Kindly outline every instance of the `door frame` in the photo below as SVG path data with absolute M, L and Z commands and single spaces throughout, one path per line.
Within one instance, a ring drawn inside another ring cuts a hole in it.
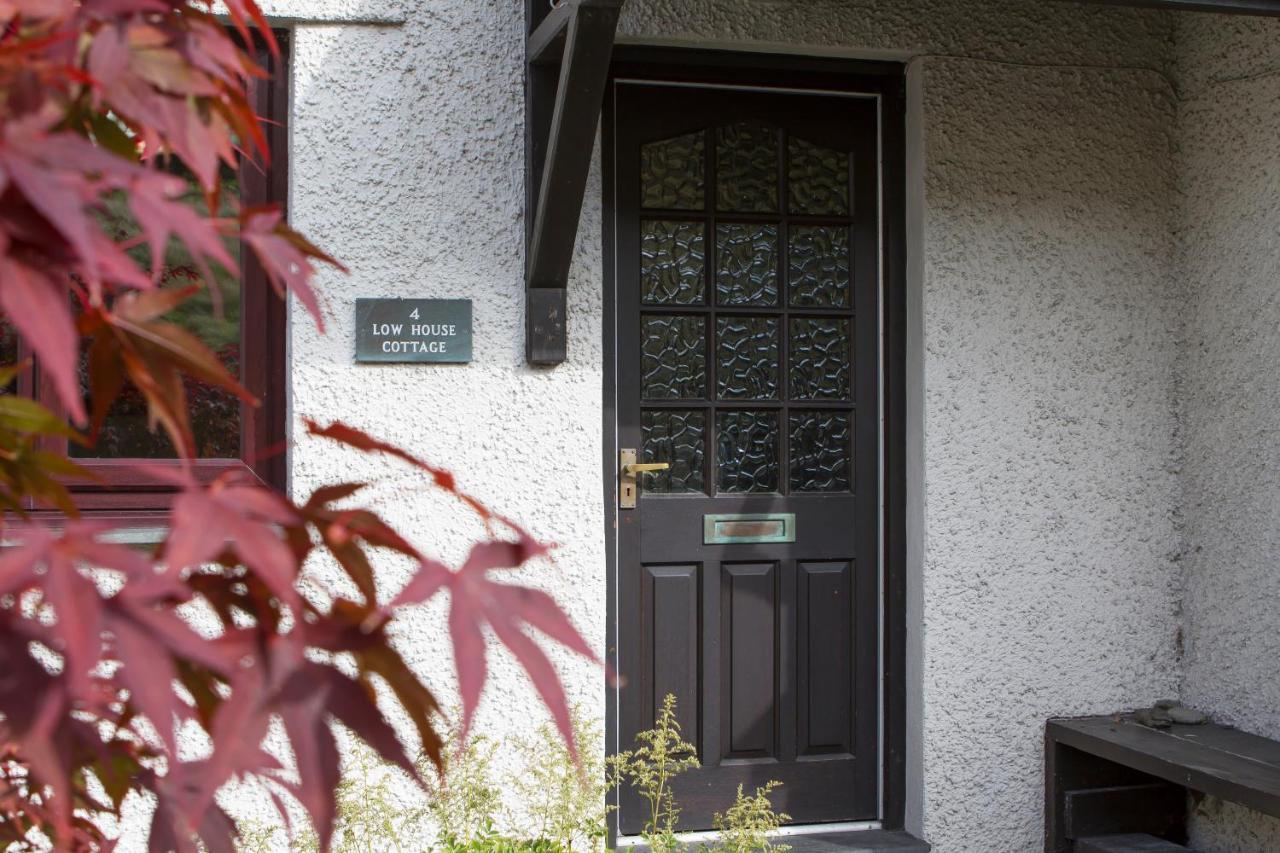
M 601 156 L 602 164 L 603 310 L 602 467 L 607 573 L 607 663 L 618 669 L 619 634 L 617 504 L 617 288 L 614 134 L 616 88 L 620 80 L 658 81 L 690 85 L 854 93 L 877 96 L 880 107 L 881 321 L 882 326 L 880 616 L 880 824 L 887 829 L 902 829 L 905 821 L 907 704 L 907 545 L 906 204 L 906 69 L 903 63 L 712 49 L 619 44 L 615 48 L 603 107 Z M 619 690 L 607 685 L 605 738 L 608 754 L 619 752 Z M 609 819 L 611 841 L 617 836 L 618 818 Z M 616 806 L 616 791 L 610 790 L 609 803 Z

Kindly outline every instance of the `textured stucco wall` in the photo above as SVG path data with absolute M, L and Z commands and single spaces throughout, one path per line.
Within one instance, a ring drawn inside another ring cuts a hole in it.
M 1172 235 L 1174 95 L 1166 73 L 1171 22 L 1163 15 L 1082 6 L 1007 2 L 737 2 L 632 0 L 623 16 L 623 37 L 826 49 L 851 55 L 910 57 L 920 76 L 923 167 L 923 230 L 924 508 L 923 578 L 914 577 L 923 621 L 920 667 L 924 708 L 916 737 L 923 778 L 923 832 L 940 853 L 1021 853 L 1042 844 L 1042 725 L 1048 715 L 1108 712 L 1176 692 L 1178 555 L 1175 372 L 1179 321 Z
M 939 853 L 1019 853 L 1036 849 L 1041 832 L 1041 725 L 1049 715 L 1109 711 L 1176 691 L 1177 554 L 1174 378 L 1178 317 L 1172 246 L 1174 101 L 1165 75 L 1172 27 L 1166 15 L 1067 3 L 1034 5 L 1015 0 L 630 0 L 622 25 L 623 37 L 909 58 L 918 88 L 920 187 L 911 199 L 924 241 L 916 288 L 924 423 L 923 568 L 913 579 L 913 611 L 923 617 L 915 692 L 924 695 L 911 748 L 922 783 L 911 808 Z M 341 417 L 457 469 L 468 489 L 565 545 L 556 562 L 525 573 L 554 592 L 598 649 L 605 640 L 605 560 L 600 485 L 602 271 L 598 174 L 592 176 L 570 288 L 570 362 L 552 371 L 531 370 L 522 360 L 523 111 L 520 0 L 433 0 L 429 3 L 274 0 L 269 11 L 295 25 L 292 136 L 292 220 L 351 267 L 351 276 L 323 273 L 320 285 L 331 329 L 321 337 L 296 310 L 291 335 L 293 409 L 296 416 Z M 476 362 L 462 368 L 354 366 L 352 300 L 356 296 L 463 296 L 475 300 Z M 382 496 L 391 516 L 441 556 L 454 560 L 476 526 L 410 476 L 305 440 L 295 428 L 293 487 L 391 473 Z M 493 733 L 527 729 L 541 717 L 531 693 L 503 658 L 478 723 Z M 406 653 L 447 696 L 453 679 L 438 609 L 411 618 L 402 641 Z M 572 697 L 600 717 L 605 701 L 600 673 L 560 655 Z M 399 584 L 401 566 L 380 565 L 389 590 Z
M 373 495 L 390 520 L 429 553 L 456 564 L 481 531 L 473 516 L 431 490 L 420 475 L 306 439 L 300 418 L 340 418 L 456 471 L 460 486 L 560 546 L 555 559 L 524 571 L 521 581 L 551 589 L 601 656 L 605 637 L 604 521 L 600 491 L 602 355 L 599 211 L 586 213 L 569 294 L 570 360 L 552 372 L 528 368 L 523 353 L 524 120 L 522 3 L 517 0 L 433 0 L 429 3 L 274 0 L 267 11 L 293 27 L 291 138 L 291 222 L 350 268 L 350 276 L 323 270 L 317 283 L 329 330 L 323 336 L 295 304 L 291 319 L 292 491 L 303 496 L 320 483 L 383 478 L 386 484 Z M 371 366 L 354 364 L 354 300 L 357 296 L 463 298 L 474 300 L 474 363 L 463 366 Z M 496 735 L 530 733 L 547 718 L 511 656 L 495 650 L 476 727 Z M 432 605 L 403 618 L 402 650 L 446 704 L 456 701 L 451 653 L 444 629 L 444 608 Z M 554 654 L 571 700 L 603 725 L 604 685 L 600 670 L 568 654 Z M 377 566 L 384 591 L 393 595 L 405 578 L 405 566 L 386 560 Z M 267 804 L 250 796 L 235 804 L 263 816 Z M 597 177 L 587 193 L 600 197 Z
M 1280 253 L 1276 249 L 1280 217 L 1280 20 L 1196 15 L 1179 21 L 1177 58 L 1182 97 L 1179 115 L 1182 207 L 1179 226 L 1187 291 L 1184 414 L 1185 469 L 1182 500 L 1186 541 L 1186 644 L 1184 700 L 1242 728 L 1268 737 L 1280 737 L 1280 635 L 1275 626 L 1280 597 L 1280 419 Z M 1208 803 L 1193 822 L 1195 847 L 1208 853 L 1259 853 L 1280 849 L 1280 822 L 1237 807 Z
M 600 232 L 597 213 L 589 213 L 581 228 L 580 251 L 570 285 L 570 360 L 552 372 L 528 368 L 523 356 L 523 21 L 513 0 L 438 0 L 408 13 L 402 26 L 296 26 L 291 146 L 293 223 L 350 266 L 351 276 L 326 274 L 320 283 L 332 326 L 323 338 L 296 311 L 292 331 L 292 403 L 295 416 L 341 417 L 456 471 L 462 486 L 561 546 L 556 561 L 528 570 L 524 580 L 551 588 L 601 655 L 605 634 L 604 520 L 599 492 L 601 443 Z M 470 298 L 474 304 L 474 364 L 454 367 L 366 366 L 353 364 L 354 296 Z M 380 495 L 391 519 L 441 557 L 457 561 L 463 547 L 481 534 L 473 516 L 427 489 L 421 477 L 402 473 Z M 491 732 L 526 732 L 546 717 L 511 659 L 501 652 L 491 664 L 491 681 L 476 725 Z M 402 645 L 409 659 L 427 672 L 444 697 L 453 693 L 452 663 L 439 610 L 409 616 Z M 303 440 L 294 452 L 293 487 L 300 494 L 319 482 L 349 479 L 382 468 Z M 556 655 L 571 697 L 590 716 L 603 719 L 604 690 L 601 672 L 567 655 Z M 598 198 L 598 180 L 587 191 Z
M 924 572 L 925 830 L 942 850 L 1032 851 L 1042 838 L 1042 722 L 1053 715 L 1109 712 L 1174 691 L 1178 538 L 1172 510 L 1176 493 L 1173 378 L 1177 317 L 1169 222 L 1172 182 L 1169 130 L 1172 102 L 1166 82 L 1152 74 L 1021 69 L 940 59 L 926 73 L 927 140 L 925 325 L 926 413 L 926 560 Z

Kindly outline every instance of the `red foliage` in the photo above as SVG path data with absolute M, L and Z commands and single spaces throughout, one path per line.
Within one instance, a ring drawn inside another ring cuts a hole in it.
M 5 533 L 18 544 L 0 552 L 0 846 L 21 850 L 43 838 L 59 850 L 107 848 L 97 817 L 117 813 L 129 791 L 149 791 L 156 803 L 148 844 L 153 851 L 232 850 L 236 826 L 213 799 L 232 779 L 251 777 L 304 806 L 326 847 L 331 834 L 340 762 L 331 724 L 339 721 L 393 764 L 416 776 L 415 763 L 376 701 L 375 684 L 384 684 L 413 723 L 421 750 L 440 764 L 439 703 L 389 641 L 397 611 L 447 591 L 465 728 L 469 728 L 487 676 L 486 628 L 514 653 L 572 744 L 563 688 L 538 639 L 550 639 L 594 661 L 593 652 L 549 596 L 534 589 L 496 581 L 494 575 L 547 553 L 547 545 L 458 488 L 449 473 L 344 424 L 308 425 L 313 437 L 407 462 L 479 515 L 490 534 L 456 572 L 429 558 L 371 509 L 355 505 L 363 483 L 324 486 L 299 505 L 241 473 L 201 486 L 186 466 L 154 466 L 178 491 L 166 540 L 151 553 L 111 542 L 104 524 L 71 520 L 60 531 L 29 522 Z M 320 323 L 320 308 L 309 283 L 316 262 L 338 264 L 286 225 L 276 208 L 249 209 L 227 217 L 208 217 L 181 199 L 186 184 L 164 169 L 171 157 L 181 161 L 206 193 L 205 210 L 217 211 L 218 164 L 267 155 L 262 130 L 244 94 L 247 80 L 262 73 L 245 49 L 251 26 L 273 47 L 272 36 L 253 0 L 224 0 L 240 43 L 201 5 L 180 0 L 0 0 L 0 309 L 35 354 L 74 423 L 90 426 L 87 437 L 30 400 L 0 394 L 0 508 L 24 516 L 32 500 L 76 515 L 62 477 L 85 474 L 70 459 L 44 449 L 50 435 L 92 444 L 113 404 L 139 410 L 163 429 L 185 462 L 197 455 L 190 410 L 252 399 L 233 377 L 238 351 L 213 352 L 170 314 L 213 278 L 212 267 L 237 272 L 222 240 L 239 237 L 281 294 L 293 293 Z M 331 589 L 323 603 L 301 595 L 298 579 L 316 550 L 336 560 L 359 594 L 352 600 Z M 371 559 L 379 551 L 408 556 L 419 567 L 398 597 L 380 602 Z M 165 251 L 176 239 L 191 257 L 190 286 L 160 288 Z M 177 731 L 192 725 L 208 734 L 213 750 L 199 761 L 179 758 Z M 286 768 L 262 746 L 270 721 L 282 722 L 296 767 Z M 137 238 L 103 224 L 123 201 Z M 212 615 L 197 633 L 187 619 L 196 609 Z M 144 269 L 129 253 L 147 246 L 152 261 Z M 8 385 L 19 368 L 0 369 L 0 385 Z M 81 336 L 90 342 L 81 368 Z

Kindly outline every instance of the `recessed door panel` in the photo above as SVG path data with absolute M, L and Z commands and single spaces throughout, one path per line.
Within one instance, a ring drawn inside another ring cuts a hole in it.
M 776 671 L 777 621 L 777 566 L 773 563 L 724 563 L 721 568 L 722 683 L 725 687 L 721 697 L 722 716 L 727 724 L 724 728 L 728 735 L 722 742 L 726 758 L 774 758 L 778 695 Z
M 853 690 L 853 591 L 850 562 L 799 562 L 798 567 L 798 682 L 798 753 L 805 756 L 852 752 Z
M 647 604 L 643 634 L 647 664 L 645 671 L 649 704 L 647 716 L 651 725 L 666 695 L 674 695 L 677 700 L 678 720 L 689 738 L 696 738 L 699 702 L 698 687 L 699 652 L 698 565 L 679 565 L 675 566 L 644 566 L 644 597 Z

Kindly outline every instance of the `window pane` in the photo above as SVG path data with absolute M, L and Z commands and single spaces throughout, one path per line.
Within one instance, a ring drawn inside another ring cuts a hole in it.
M 717 226 L 716 241 L 717 265 L 716 283 L 717 303 L 722 306 L 774 306 L 778 304 L 777 259 L 778 230 L 777 225 L 723 224 Z
M 663 305 L 680 305 L 703 304 L 705 287 L 705 224 L 700 222 L 645 221 L 641 222 L 641 283 L 642 299 L 646 304 Z
M 826 308 L 849 308 L 850 260 L 847 228 L 840 226 L 792 226 L 790 237 L 789 266 L 790 283 L 789 300 L 791 307 Z
M 163 319 L 191 332 L 213 350 L 232 376 L 240 376 L 240 345 L 241 293 L 237 270 L 229 273 L 214 265 L 213 271 L 222 303 L 221 317 L 216 313 L 210 291 L 205 287 Z M 146 401 L 132 384 L 128 384 L 109 412 L 95 448 L 70 447 L 71 456 L 97 458 L 173 458 L 177 455 L 167 434 L 158 426 L 154 432 L 149 428 Z M 241 404 L 234 395 L 188 375 L 183 380 L 198 457 L 203 458 L 236 458 L 240 456 Z M 201 274 L 184 245 L 175 239 L 169 242 L 160 279 L 162 287 L 184 287 L 201 281 Z M 235 171 L 224 165 L 221 172 L 221 215 L 232 215 L 240 192 Z M 120 207 L 112 207 L 107 214 L 118 238 L 125 238 L 137 232 L 119 201 Z M 204 210 L 203 195 L 192 181 L 185 201 Z M 149 249 L 140 246 L 130 253 L 144 269 L 149 268 Z M 81 382 L 87 396 L 89 388 L 86 359 L 81 360 Z M 227 240 L 227 248 L 233 259 L 239 258 L 239 241 Z
M 850 492 L 851 466 L 850 416 L 848 412 L 826 411 L 792 411 L 790 415 L 790 487 L 792 492 Z
M 849 199 L 849 158 L 846 153 L 818 146 L 793 136 L 788 143 L 788 158 L 789 208 L 792 213 L 816 215 L 848 215 L 850 210 Z
M 699 315 L 644 315 L 642 319 L 641 387 L 643 399 L 703 399 L 706 393 L 705 320 Z
M 704 204 L 704 159 L 705 141 L 704 132 L 699 132 L 643 145 L 641 149 L 641 181 L 642 207 L 652 209 L 702 210 Z
M 671 466 L 669 470 L 645 475 L 643 493 L 652 494 L 695 493 L 704 491 L 705 416 L 702 410 L 645 410 L 642 414 L 642 437 L 641 462 L 667 462 Z
M 6 319 L 0 318 L 0 367 L 13 367 L 19 362 L 19 340 L 15 329 Z M 12 382 L 0 389 L 0 393 L 17 393 L 17 381 L 16 377 Z
M 720 127 L 717 133 L 717 205 L 721 211 L 748 212 L 773 212 L 778 210 L 778 152 L 777 131 L 767 126 L 743 123 Z
M 722 317 L 717 320 L 717 391 L 719 399 L 744 399 L 748 400 L 777 399 L 779 394 L 779 359 L 780 353 L 778 321 L 772 317 Z
M 771 411 L 742 411 L 730 410 L 719 412 L 717 418 L 717 440 L 718 490 L 727 493 L 778 492 L 778 414 Z
M 830 318 L 799 318 L 790 320 L 790 366 L 789 375 L 791 400 L 846 400 L 851 398 L 851 356 L 850 325 L 848 320 Z

